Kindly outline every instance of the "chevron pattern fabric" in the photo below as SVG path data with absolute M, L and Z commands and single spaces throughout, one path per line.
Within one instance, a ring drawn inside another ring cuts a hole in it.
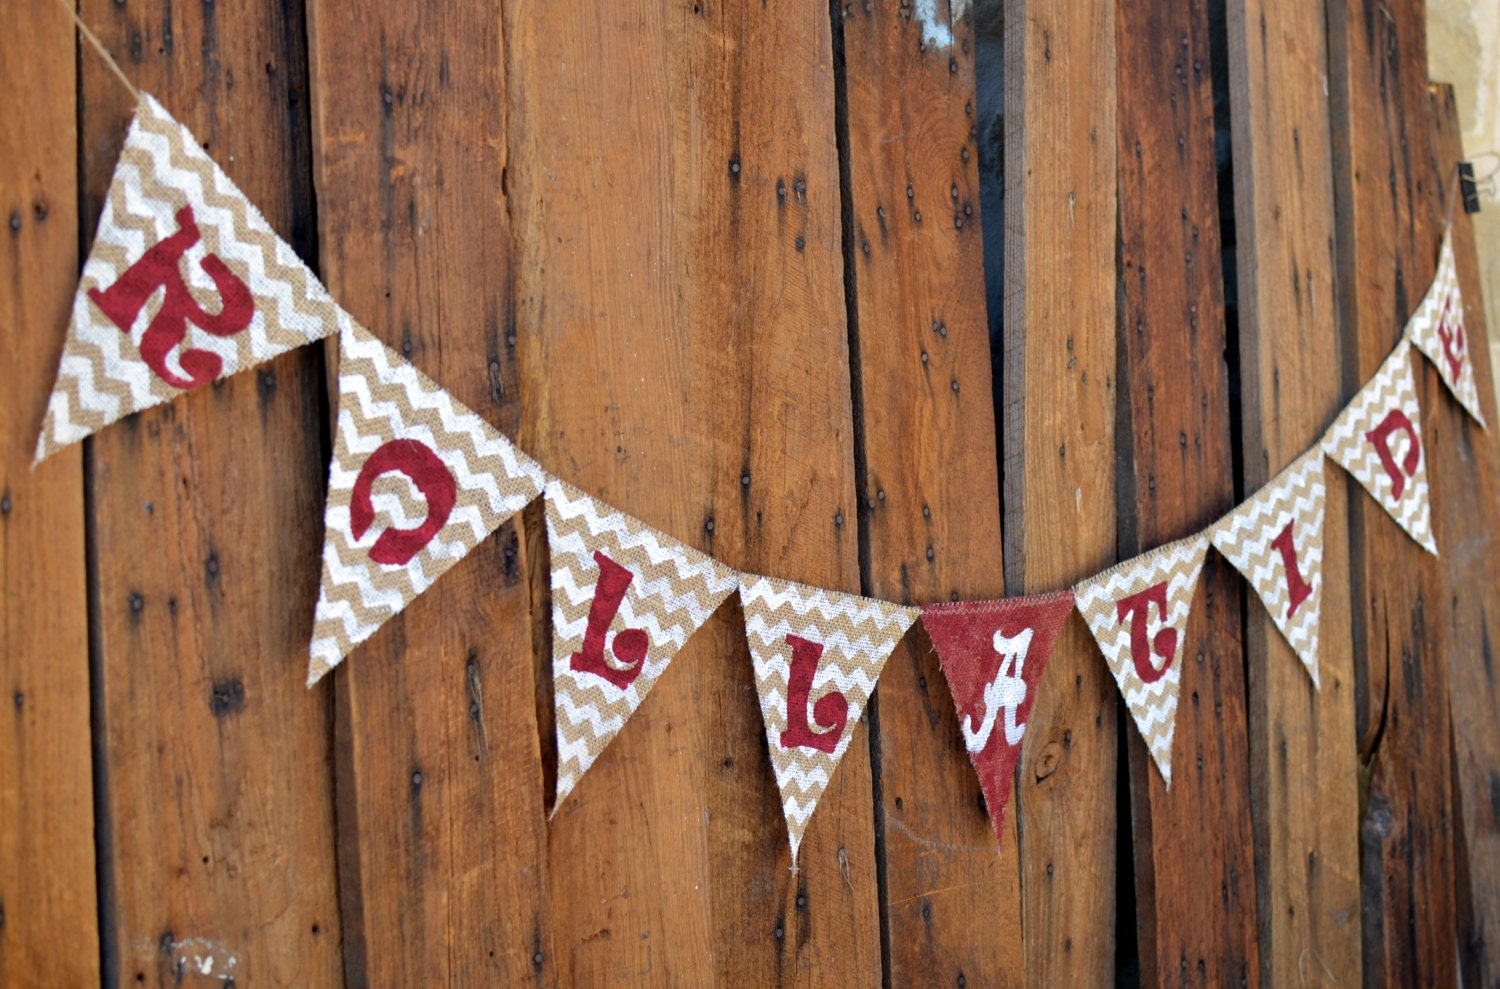
M 313 684 L 520 509 L 541 494 L 547 479 L 540 467 L 512 443 L 403 358 L 352 322 L 340 333 L 339 408 L 326 505 L 322 579 L 311 645 L 308 684 Z
M 1464 306 L 1458 279 L 1450 227 L 1445 233 L 1441 247 L 1437 272 L 1429 289 L 1407 325 L 1407 335 L 1431 362 L 1450 391 L 1474 419 L 1487 428 L 1480 403 L 1464 319 Z
M 1209 541 L 1207 533 L 1200 533 L 1121 563 L 1075 586 L 1076 603 L 1099 645 L 1151 755 L 1168 786 L 1171 782 L 1171 747 L 1174 734 L 1187 623 Z
M 1260 491 L 1221 520 L 1212 531 L 1212 544 L 1240 571 L 1255 590 L 1280 631 L 1301 660 L 1316 687 L 1319 683 L 1318 642 L 1322 585 L 1321 572 L 1326 493 L 1324 452 L 1317 446 L 1293 462 Z
M 788 826 L 793 866 L 810 817 L 844 753 L 887 659 L 920 613 L 918 609 L 761 576 L 742 574 L 740 591 L 749 646 L 772 762 Z
M 1325 433 L 1320 444 L 1327 455 L 1351 473 L 1377 501 L 1423 548 L 1436 555 L 1437 548 L 1431 527 L 1425 451 L 1422 446 L 1419 407 L 1408 339 L 1403 338 L 1375 375 L 1353 399 Z
M 328 335 L 352 322 L 311 272 L 192 137 L 153 97 L 142 95 L 101 212 L 98 230 L 76 294 L 57 378 L 36 447 L 36 461 L 129 414 L 169 400 L 188 389 L 231 374 Z
M 558 757 L 556 810 L 646 697 L 684 643 L 738 586 L 738 575 L 715 560 L 554 478 L 546 486 L 546 514 L 551 557 L 554 698 Z

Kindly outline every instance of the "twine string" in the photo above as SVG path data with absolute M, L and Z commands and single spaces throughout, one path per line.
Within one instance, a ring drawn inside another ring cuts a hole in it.
M 69 0 L 58 0 L 59 4 L 69 13 L 79 31 L 90 43 L 118 79 L 139 102 L 141 93 L 125 74 L 119 65 L 99 39 L 81 18 Z

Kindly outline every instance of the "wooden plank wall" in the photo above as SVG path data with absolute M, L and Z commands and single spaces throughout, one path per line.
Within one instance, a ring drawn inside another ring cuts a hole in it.
M 0 76 L 29 100 L 0 122 L 0 214 L 11 217 L 1 294 L 0 537 L 7 728 L 0 741 L 0 984 L 602 985 L 1455 984 L 1489 985 L 1500 971 L 1496 790 L 1500 745 L 1489 623 L 1500 607 L 1495 445 L 1418 366 L 1441 559 L 1428 558 L 1337 468 L 1330 468 L 1319 691 L 1229 564 L 1211 555 L 1189 628 L 1171 790 L 1161 785 L 1082 619 L 1070 619 L 1042 680 L 998 851 L 932 646 L 918 627 L 901 643 L 809 830 L 794 874 L 736 601 L 723 604 L 576 789 L 555 808 L 548 548 L 536 506 L 485 542 L 314 691 L 301 687 L 318 566 L 336 348 L 309 348 L 117 425 L 31 472 L 29 458 L 74 284 L 123 136 L 131 100 L 50 0 L 25 0 Z M 1432 273 L 1459 149 L 1451 90 L 1427 87 L 1422 2 L 995 0 L 977 9 L 890 0 L 622 0 L 603 9 L 537 0 L 189 5 L 82 0 L 79 9 L 134 80 L 183 120 L 361 322 L 569 481 L 736 567 L 909 603 L 1053 590 L 1209 523 L 1305 449 L 1386 354 Z M 981 208 L 976 62 L 1005 74 L 991 168 L 999 196 Z M 1485 338 L 1469 229 L 1455 223 L 1471 338 Z M 982 307 L 986 263 L 1005 285 L 995 312 Z M 1481 394 L 1495 423 L 1486 350 L 1476 347 Z
M 1333 285 L 1334 211 L 1333 153 L 1328 101 L 1305 98 L 1320 89 L 1327 74 L 1326 20 L 1316 5 L 1252 2 L 1230 3 L 1226 12 L 1227 73 L 1230 77 L 1238 347 L 1241 406 L 1242 491 L 1253 492 L 1305 451 L 1339 412 L 1345 395 L 1335 370 L 1341 361 Z M 1327 465 L 1318 689 L 1253 594 L 1247 596 L 1245 648 L 1250 702 L 1252 789 L 1261 970 L 1270 985 L 1357 984 L 1361 977 L 1358 767 L 1354 737 L 1355 663 L 1349 616 L 1348 488 L 1338 468 Z
M 1445 645 L 1452 720 L 1454 869 L 1460 967 L 1464 985 L 1493 985 L 1500 977 L 1500 802 L 1500 693 L 1496 690 L 1490 619 L 1500 620 L 1500 562 L 1492 548 L 1500 499 L 1495 445 L 1449 397 L 1434 368 L 1423 365 L 1420 385 L 1428 440 L 1435 493 L 1435 527 L 1444 553 L 1439 617 L 1447 634 Z M 1452 219 L 1466 330 L 1471 341 L 1487 340 L 1472 222 L 1455 203 L 1456 186 L 1445 181 L 1434 190 L 1434 215 Z M 1440 175 L 1461 157 L 1458 111 L 1451 86 L 1436 86 L 1429 89 L 1432 150 Z M 1476 383 L 1487 422 L 1495 423 L 1493 370 L 1487 360 L 1475 360 Z
M 1446 648 L 1451 637 L 1443 589 L 1447 559 L 1422 552 L 1350 478 L 1351 593 L 1358 693 L 1356 717 L 1360 758 L 1367 775 L 1361 809 L 1363 958 L 1366 984 L 1456 984 L 1452 773 L 1437 768 L 1450 761 L 1451 736 Z M 1434 274 L 1443 217 L 1440 189 L 1455 166 L 1435 160 L 1427 82 L 1423 3 L 1407 2 L 1380 9 L 1330 0 L 1330 63 L 1337 235 L 1335 278 L 1344 350 L 1344 396 L 1351 396 L 1386 357 Z M 1427 467 L 1439 511 L 1433 522 L 1440 550 L 1444 547 L 1441 460 L 1429 434 Z M 1437 412 L 1430 368 L 1418 366 L 1419 396 L 1428 419 Z
M 1005 6 L 1004 277 L 1002 416 L 1006 591 L 1013 595 L 1069 586 L 1112 562 L 1115 554 L 1115 227 L 1115 8 L 1112 0 L 1027 0 Z M 1116 863 L 1119 695 L 1080 615 L 1073 615 L 1054 649 L 1023 745 L 1016 804 L 1021 860 L 1027 982 L 1036 985 L 1100 985 L 1112 982 L 1116 967 Z M 1054 51 L 1089 50 L 1091 59 L 1054 59 Z
M 1202 530 L 1235 504 L 1215 149 L 1215 135 L 1207 5 L 1122 1 L 1116 9 L 1119 220 L 1118 271 L 1118 553 L 1123 559 Z M 1182 678 L 1171 756 L 1175 787 L 1168 788 L 1137 731 L 1128 733 L 1141 978 L 1145 983 L 1250 984 L 1259 983 L 1256 923 L 1256 878 L 1251 843 L 1245 678 L 1241 647 L 1243 582 L 1225 560 L 1209 556 L 1178 660 Z
M 0 462 L 0 680 L 5 698 L 0 746 L 0 985 L 86 985 L 99 982 L 99 966 L 90 718 L 83 461 L 81 448 L 68 449 L 33 471 L 32 450 L 62 347 L 61 334 L 35 330 L 65 326 L 78 265 L 75 47 L 70 23 L 47 1 L 14 5 L 12 42 L 0 48 L 0 89 L 25 94 L 32 112 L 7 111 L 0 123 L 0 215 L 5 216 L 7 245 L 0 261 Z
M 350 985 L 547 983 L 552 978 L 542 774 L 532 692 L 530 603 L 525 550 L 516 522 L 510 522 L 377 634 L 335 676 L 341 908 L 346 932 L 345 975 Z M 506 433 L 514 436 L 519 419 L 505 179 L 507 124 L 503 35 L 498 22 L 470 3 L 312 4 L 308 9 L 320 258 L 327 286 L 358 321 Z
M 134 417 L 90 440 L 87 472 L 97 731 L 101 758 L 99 854 L 108 877 L 102 906 L 105 978 L 167 985 L 206 965 L 243 983 L 332 982 L 341 975 L 328 696 L 308 694 L 290 673 L 305 664 L 322 536 L 317 511 L 326 476 L 322 443 L 325 414 L 319 354 L 309 347 Z M 303 18 L 299 6 L 128 6 L 89 0 L 79 8 L 139 87 L 154 94 L 203 144 L 284 238 L 307 254 L 313 225 Z M 131 98 L 97 57 L 80 61 L 79 137 L 84 229 L 95 227 L 131 109 Z

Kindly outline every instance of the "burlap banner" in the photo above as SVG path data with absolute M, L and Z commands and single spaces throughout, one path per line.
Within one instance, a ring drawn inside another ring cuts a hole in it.
M 1479 399 L 1464 318 L 1464 306 L 1458 280 L 1450 226 L 1445 232 L 1435 278 L 1407 326 L 1407 335 L 1434 365 L 1450 391 L 1475 420 L 1486 427 Z
M 1420 432 L 1420 410 L 1416 394 L 1410 342 L 1404 337 L 1381 367 L 1377 374 L 1365 385 L 1325 433 L 1321 443 L 1327 455 L 1351 473 L 1398 523 L 1425 549 L 1436 555 L 1437 549 L 1431 528 L 1426 463 Z
M 76 293 L 56 383 L 49 400 L 35 454 L 37 461 L 118 419 L 321 338 L 352 322 L 308 269 L 194 139 L 153 97 L 141 96 L 100 216 L 98 229 Z
M 1212 533 L 1213 545 L 1240 571 L 1255 590 L 1277 626 L 1301 660 L 1316 686 L 1319 682 L 1318 663 L 1318 640 L 1322 584 L 1323 532 L 1325 517 L 1325 458 L 1321 448 L 1314 448 L 1287 467 L 1258 493 L 1216 524 Z
M 544 489 L 545 477 L 539 466 L 487 423 L 400 356 L 352 323 L 340 333 L 339 408 L 326 507 L 322 583 L 315 613 L 308 682 L 315 683 L 363 641 Z
M 1209 540 L 1204 532 L 1133 558 L 1074 586 L 1078 606 L 1101 649 L 1140 732 L 1169 787 L 1171 780 L 1171 746 L 1175 728 L 1185 632 Z
M 958 713 L 963 740 L 978 777 L 999 843 L 1008 801 L 1014 789 L 1014 773 L 1032 706 L 1047 662 L 1057 638 L 1075 605 L 1071 590 L 1036 596 L 990 601 L 935 604 L 922 607 L 922 623 L 934 645 Z
M 551 561 L 554 696 L 558 756 L 556 809 L 643 701 L 681 647 L 738 585 L 738 575 L 713 559 L 554 478 L 546 487 L 546 512 Z
M 817 804 L 844 753 L 887 659 L 919 614 L 918 609 L 770 578 L 742 574 L 740 588 L 748 640 L 773 766 L 788 827 L 794 869 L 800 843 Z

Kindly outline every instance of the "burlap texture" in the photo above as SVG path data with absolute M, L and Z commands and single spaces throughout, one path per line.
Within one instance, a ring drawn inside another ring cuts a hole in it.
M 1353 399 L 1326 432 L 1320 443 L 1326 454 L 1352 474 L 1387 512 L 1424 548 L 1436 556 L 1437 548 L 1431 527 L 1429 491 L 1426 472 L 1427 460 L 1421 439 L 1420 410 L 1416 393 L 1410 342 L 1404 337 L 1376 374 Z M 1412 443 L 1404 428 L 1388 434 L 1386 449 L 1402 476 L 1401 491 L 1396 492 L 1396 484 L 1371 437 L 1394 411 L 1405 417 L 1416 437 L 1415 470 L 1405 470 Z
M 76 293 L 57 378 L 36 447 L 37 461 L 129 414 L 169 400 L 182 392 L 147 365 L 140 351 L 142 336 L 164 302 L 160 290 L 141 309 L 128 336 L 88 294 L 111 286 L 153 246 L 179 231 L 178 211 L 190 205 L 201 238 L 182 258 L 178 269 L 195 303 L 212 315 L 225 304 L 202 263 L 215 256 L 248 288 L 255 307 L 247 328 L 230 336 L 216 336 L 192 325 L 176 356 L 193 349 L 215 355 L 221 361 L 220 379 L 327 335 L 352 322 L 311 272 L 192 137 L 150 95 L 143 95 L 131 124 L 100 217 L 98 229 Z
M 960 733 L 980 781 L 998 843 L 1002 842 L 1004 814 L 1014 787 L 1014 775 L 1029 717 L 1053 646 L 1075 605 L 1071 590 L 1028 597 L 928 605 L 922 608 L 922 623 L 932 641 L 950 688 L 960 723 Z
M 1077 605 L 1099 645 L 1151 755 L 1167 784 L 1171 782 L 1171 750 L 1182 668 L 1186 655 L 1185 632 L 1209 540 L 1206 532 L 1171 543 L 1122 563 L 1075 586 Z M 1136 614 L 1121 615 L 1121 604 L 1134 595 L 1147 594 L 1165 584 L 1165 615 L 1158 602 L 1143 601 L 1148 653 L 1137 658 L 1131 637 Z M 1161 671 L 1150 683 L 1140 674 L 1137 659 L 1149 669 Z M 1170 638 L 1174 649 L 1169 659 L 1159 648 Z
M 919 614 L 917 609 L 766 577 L 742 574 L 740 588 L 747 634 L 772 763 L 783 803 L 794 863 L 810 817 L 845 751 L 888 657 Z M 791 635 L 823 647 L 800 711 L 790 709 L 790 696 L 796 688 L 793 675 L 793 648 L 786 638 Z M 789 730 L 796 732 L 799 725 L 832 751 L 787 742 Z M 838 704 L 841 727 L 817 716 L 836 694 L 842 696 L 844 704 Z
M 558 757 L 556 809 L 644 700 L 680 649 L 738 584 L 738 575 L 712 558 L 554 478 L 546 487 L 546 512 L 551 561 L 554 696 Z M 609 633 L 602 644 L 603 659 L 624 678 L 634 676 L 624 687 L 573 662 L 573 657 L 582 653 L 602 570 L 595 553 L 630 572 L 631 578 L 608 624 Z M 616 648 L 620 634 L 633 628 L 645 632 L 649 644 L 641 658 Z
M 340 333 L 339 408 L 326 505 L 322 584 L 316 608 L 308 681 L 311 685 L 339 663 L 353 647 L 369 637 L 516 512 L 541 493 L 547 479 L 539 466 L 496 430 L 400 356 L 353 323 Z M 455 500 L 444 525 L 404 564 L 377 563 L 370 554 L 383 532 L 419 528 L 432 508 L 411 480 L 399 470 L 380 474 L 373 482 L 374 521 L 360 537 L 355 537 L 351 511 L 356 483 L 368 458 L 398 439 L 415 441 L 437 455 L 454 482 Z
M 1325 517 L 1325 454 L 1317 446 L 1294 461 L 1261 490 L 1222 519 L 1212 530 L 1212 544 L 1241 572 L 1254 589 L 1277 626 L 1305 666 L 1315 685 L 1319 684 L 1318 645 L 1322 585 L 1323 533 Z M 1295 573 L 1289 572 L 1281 547 L 1290 545 Z
M 1448 388 L 1470 415 L 1483 426 L 1487 426 L 1480 403 L 1464 316 L 1464 306 L 1456 269 L 1451 227 L 1443 237 L 1436 275 L 1426 294 L 1408 323 L 1406 334 L 1432 363 Z

